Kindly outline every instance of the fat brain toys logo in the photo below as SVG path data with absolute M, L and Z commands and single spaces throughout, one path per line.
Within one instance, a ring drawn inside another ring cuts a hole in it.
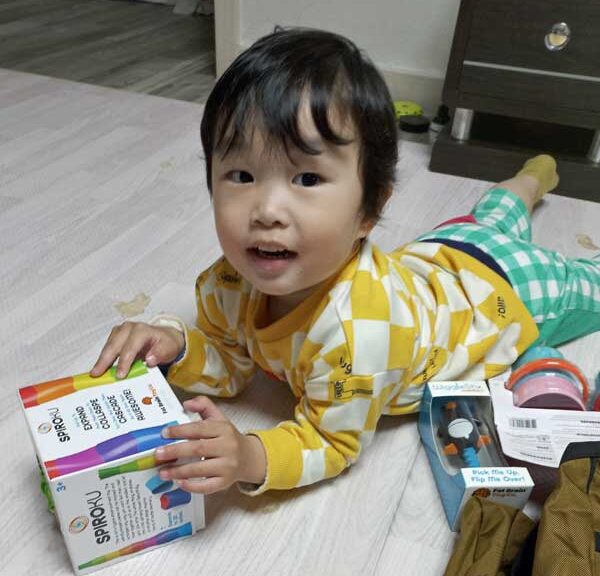
M 477 496 L 483 498 L 487 498 L 491 495 L 491 491 L 489 489 L 485 488 L 479 488 L 473 492 L 473 496 Z
M 163 414 L 167 414 L 168 411 L 166 406 L 163 403 L 157 392 L 156 388 L 150 383 L 149 388 L 150 395 L 144 396 L 141 401 L 143 405 L 147 405 L 156 404 L 159 408 Z

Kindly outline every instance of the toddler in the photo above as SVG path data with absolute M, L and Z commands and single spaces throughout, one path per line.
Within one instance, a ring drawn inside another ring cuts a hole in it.
M 189 327 L 176 317 L 161 315 L 148 324 L 127 322 L 113 329 L 91 373 L 99 376 L 118 358 L 118 375 L 125 376 L 135 358 L 166 367 L 169 383 L 200 395 L 184 406 L 201 414 L 203 421 L 167 428 L 168 437 L 189 440 L 156 450 L 159 460 L 192 459 L 185 464 L 169 463 L 160 471 L 163 478 L 177 480 L 185 490 L 210 494 L 236 483 L 245 493 L 258 494 L 268 489 L 289 489 L 336 476 L 353 463 L 371 440 L 381 414 L 400 415 L 417 411 L 425 382 L 431 379 L 483 379 L 502 372 L 535 341 L 555 345 L 600 328 L 600 265 L 591 261 L 571 260 L 531 244 L 530 212 L 536 202 L 558 182 L 553 159 L 545 155 L 531 159 L 517 175 L 487 192 L 469 216 L 455 219 L 386 255 L 367 239 L 391 193 L 397 154 L 395 114 L 387 87 L 369 59 L 344 37 L 314 29 L 280 30 L 257 41 L 234 61 L 216 84 L 206 104 L 201 132 L 218 236 L 224 255 L 196 279 L 197 325 Z M 204 394 L 232 397 L 245 387 L 257 367 L 288 384 L 297 401 L 294 417 L 272 429 L 240 433 Z

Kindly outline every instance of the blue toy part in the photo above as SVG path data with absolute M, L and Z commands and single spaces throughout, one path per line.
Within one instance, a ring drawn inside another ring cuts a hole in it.
M 513 365 L 513 371 L 524 364 L 535 360 L 549 358 L 555 358 L 564 359 L 564 355 L 557 349 L 547 346 L 533 346 L 526 350 L 516 361 Z
M 188 491 L 178 488 L 178 489 L 162 494 L 160 500 L 161 508 L 166 510 L 185 504 L 189 503 L 191 500 L 191 495 Z
M 173 487 L 173 482 L 169 480 L 162 480 L 158 474 L 156 474 L 146 481 L 145 485 L 153 494 L 157 494 L 169 490 Z
M 473 446 L 469 446 L 464 448 L 462 454 L 463 461 L 465 462 L 466 466 L 471 468 L 480 467 L 480 462 L 478 457 L 477 452 Z

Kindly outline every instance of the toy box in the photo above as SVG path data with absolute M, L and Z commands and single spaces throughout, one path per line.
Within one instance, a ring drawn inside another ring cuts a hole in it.
M 526 408 L 515 406 L 512 392 L 504 387 L 510 373 L 507 372 L 489 380 L 489 384 L 493 405 L 495 422 L 503 453 L 514 461 L 527 466 L 536 484 L 535 499 L 542 501 L 552 491 L 558 478 L 558 470 L 564 451 L 570 442 L 600 441 L 600 412 L 557 409 Z
M 148 369 L 142 362 L 136 362 L 125 380 L 117 380 L 113 369 L 97 379 L 83 374 L 21 388 L 19 393 L 40 466 L 44 476 L 49 504 L 53 505 L 75 572 L 85 574 L 193 533 L 204 526 L 204 505 L 202 497 L 179 489 L 172 483 L 160 479 L 153 454 L 157 447 L 174 441 L 161 437 L 161 430 L 167 426 L 191 421 L 158 368 Z
M 422 401 L 418 427 L 437 486 L 449 525 L 452 530 L 457 530 L 463 506 L 471 495 L 481 496 L 514 507 L 523 508 L 534 485 L 526 468 L 507 467 L 498 446 L 494 433 L 489 390 L 484 381 L 441 381 L 427 383 Z

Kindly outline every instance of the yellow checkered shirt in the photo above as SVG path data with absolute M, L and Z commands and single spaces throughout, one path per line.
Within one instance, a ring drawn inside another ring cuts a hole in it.
M 264 484 L 248 493 L 256 494 L 268 489 L 286 489 L 310 484 L 337 475 L 357 460 L 362 448 L 370 443 L 381 414 L 397 415 L 417 412 L 424 383 L 429 380 L 484 379 L 504 371 L 538 336 L 535 323 L 508 283 L 481 262 L 458 250 L 433 242 L 416 242 L 386 254 L 366 240 L 345 267 L 282 319 L 269 324 L 266 317 L 266 297 L 246 282 L 223 257 L 199 276 L 196 285 L 198 315 L 196 328 L 185 328 L 186 355 L 169 369 L 168 381 L 191 392 L 231 397 L 243 390 L 257 366 L 278 379 L 286 381 L 298 400 L 293 420 L 283 422 L 273 429 L 251 432 L 261 439 L 267 455 L 267 474 Z

